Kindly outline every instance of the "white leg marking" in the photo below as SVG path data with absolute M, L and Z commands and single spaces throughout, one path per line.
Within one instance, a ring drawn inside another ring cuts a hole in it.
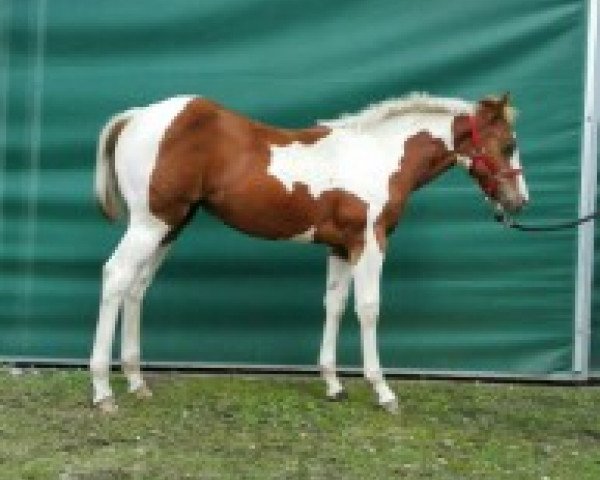
M 322 374 L 327 386 L 327 396 L 334 399 L 342 392 L 343 388 L 336 375 L 336 348 L 339 324 L 346 305 L 351 279 L 351 266 L 347 261 L 330 253 L 328 260 L 326 290 L 324 302 L 326 316 L 319 363 L 322 370 Z
M 526 202 L 529 200 L 529 193 L 527 185 L 524 178 L 524 174 L 521 172 L 517 178 L 518 189 L 519 193 Z M 510 160 L 511 168 L 516 169 L 521 169 L 520 154 L 518 149 L 516 149 L 513 155 Z
M 377 346 L 376 329 L 379 311 L 379 293 L 380 279 L 383 262 L 383 255 L 378 246 L 375 237 L 372 223 L 367 226 L 366 233 L 366 242 L 362 256 L 353 268 L 355 300 L 356 312 L 359 318 L 361 329 L 364 369 L 364 376 L 371 382 L 378 397 L 379 404 L 390 410 L 396 410 L 396 396 L 389 387 L 384 378 L 381 370 Z
M 141 269 L 156 249 L 167 230 L 166 226 L 155 222 L 154 224 L 138 223 L 131 224 L 114 253 L 105 265 L 103 271 L 103 283 L 97 329 L 90 364 L 93 387 L 93 401 L 97 404 L 113 395 L 109 383 L 109 371 L 114 334 L 119 310 L 125 295 Z
M 290 237 L 288 240 L 294 241 L 302 243 L 311 243 L 314 239 L 314 234 L 316 230 L 317 229 L 313 226 L 306 231 L 294 236 Z
M 123 312 L 121 346 L 121 356 L 122 368 L 128 382 L 130 392 L 143 391 L 149 392 L 146 388 L 140 370 L 140 323 L 143 298 L 158 269 L 164 260 L 171 246 L 159 246 L 151 257 L 143 266 L 125 296 L 123 304 Z

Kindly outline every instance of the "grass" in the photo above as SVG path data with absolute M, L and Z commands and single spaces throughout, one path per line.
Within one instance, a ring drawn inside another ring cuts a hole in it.
M 374 407 L 372 394 L 362 379 L 346 379 L 350 399 L 341 403 L 328 403 L 324 398 L 323 386 L 317 378 L 280 377 L 156 375 L 149 380 L 155 396 L 143 403 L 125 394 L 123 379 L 117 375 L 114 382 L 120 409 L 115 417 L 106 417 L 89 408 L 89 389 L 87 373 L 78 371 L 44 371 L 13 376 L 8 369 L 0 369 L 0 479 L 112 480 L 117 479 L 398 479 L 539 479 L 596 480 L 600 478 L 600 389 L 596 387 L 571 387 L 466 383 L 439 381 L 391 381 L 401 400 L 402 414 L 394 417 Z

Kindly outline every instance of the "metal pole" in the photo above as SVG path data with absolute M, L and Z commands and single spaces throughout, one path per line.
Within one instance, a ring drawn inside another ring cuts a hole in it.
M 598 0 L 589 0 L 588 7 L 588 25 L 584 104 L 584 112 L 581 153 L 581 180 L 579 210 L 580 217 L 589 214 L 595 211 L 597 182 L 597 138 L 596 85 L 598 81 Z M 578 232 L 578 248 L 575 296 L 574 331 L 573 372 L 580 377 L 585 378 L 589 377 L 591 336 L 591 312 L 594 248 L 594 222 L 590 221 L 586 224 L 580 226 Z

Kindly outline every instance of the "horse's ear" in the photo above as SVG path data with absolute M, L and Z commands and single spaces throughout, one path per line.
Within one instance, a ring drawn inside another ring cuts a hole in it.
M 504 96 L 501 100 L 497 97 L 492 96 L 488 96 L 479 101 L 480 110 L 486 113 L 490 120 L 493 121 L 499 118 L 502 118 L 505 106 L 504 101 Z
M 479 104 L 482 110 L 488 112 L 489 117 L 491 122 L 503 119 L 512 124 L 514 122 L 516 113 L 513 107 L 510 106 L 510 93 L 506 91 L 500 98 L 491 96 L 485 98 L 479 102 Z

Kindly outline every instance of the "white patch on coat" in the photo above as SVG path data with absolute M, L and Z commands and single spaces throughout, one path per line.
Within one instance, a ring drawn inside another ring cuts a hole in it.
M 527 202 L 529 199 L 529 193 L 527 185 L 525 181 L 522 171 L 517 177 L 517 181 L 518 191 L 522 198 Z M 517 169 L 522 170 L 520 159 L 520 154 L 518 148 L 516 148 L 510 160 L 510 165 L 512 169 Z
M 297 242 L 302 243 L 311 243 L 314 239 L 314 235 L 316 230 L 317 229 L 313 226 L 306 230 L 306 231 L 288 238 L 288 240 Z
M 375 219 L 389 200 L 389 180 L 391 175 L 400 169 L 406 140 L 422 131 L 428 132 L 435 138 L 441 139 L 449 150 L 453 150 L 452 120 L 457 111 L 453 103 L 446 111 L 413 111 L 403 110 L 401 115 L 380 115 L 377 122 L 370 115 L 367 122 L 347 121 L 343 127 L 334 127 L 329 135 L 312 144 L 308 145 L 296 142 L 286 146 L 272 146 L 271 157 L 268 173 L 276 178 L 291 192 L 295 183 L 306 185 L 311 195 L 316 198 L 326 191 L 341 190 L 355 195 L 366 203 Z
M 352 193 L 370 205 L 376 205 L 383 208 L 388 198 L 388 183 L 390 175 L 399 168 L 399 152 L 386 150 L 372 135 L 353 132 L 342 129 L 335 129 L 328 135 L 312 145 L 294 143 L 283 147 L 273 146 L 268 173 L 280 180 L 288 191 L 293 191 L 295 182 L 306 185 L 311 195 L 316 198 L 326 191 L 341 190 Z

